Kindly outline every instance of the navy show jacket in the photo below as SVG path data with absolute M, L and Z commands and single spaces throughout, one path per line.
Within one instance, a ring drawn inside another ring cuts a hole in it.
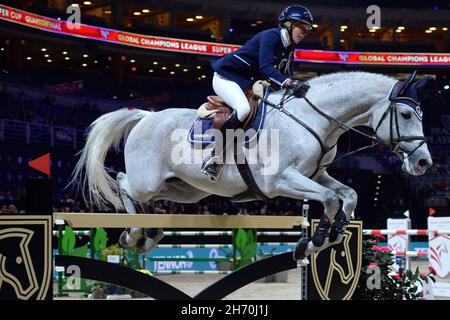
M 287 62 L 291 68 L 291 61 L 293 57 L 294 47 L 292 44 L 285 48 L 281 39 L 281 28 L 271 28 L 263 31 L 257 34 L 237 50 L 233 52 L 211 61 L 211 65 L 215 72 L 228 79 L 235 82 L 244 90 L 250 88 L 255 80 L 267 80 L 277 89 L 281 88 L 289 78 L 291 70 L 284 70 Z

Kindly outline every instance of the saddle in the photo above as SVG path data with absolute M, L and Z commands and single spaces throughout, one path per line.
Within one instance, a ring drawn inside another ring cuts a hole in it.
M 214 118 L 213 123 L 214 129 L 220 130 L 220 129 L 225 121 L 230 115 L 232 113 L 233 109 L 229 106 L 218 96 L 211 95 L 207 97 L 207 102 L 201 105 L 197 112 L 197 115 L 202 118 Z M 244 92 L 248 100 L 250 107 L 250 112 L 248 116 L 244 119 L 244 124 L 243 129 L 245 130 L 249 128 L 255 118 L 259 104 L 258 99 L 253 99 L 254 94 L 259 96 L 263 96 L 264 87 L 269 85 L 269 83 L 262 81 L 256 81 L 252 88 L 247 90 Z

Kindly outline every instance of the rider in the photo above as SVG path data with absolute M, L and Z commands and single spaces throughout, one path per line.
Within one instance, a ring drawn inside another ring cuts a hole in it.
M 239 49 L 220 58 L 211 63 L 214 70 L 213 83 L 213 88 L 217 95 L 228 105 L 234 109 L 231 115 L 223 124 L 221 128 L 223 148 L 212 149 L 211 158 L 202 164 L 202 173 L 214 182 L 218 179 L 222 169 L 221 160 L 225 162 L 224 152 L 227 148 L 226 135 L 226 130 L 242 128 L 243 122 L 250 112 L 250 105 L 243 91 L 252 86 L 253 82 L 262 79 L 267 79 L 275 89 L 295 87 L 304 95 L 309 87 L 290 78 L 291 74 L 290 65 L 292 61 L 295 47 L 311 31 L 317 31 L 313 24 L 313 18 L 311 12 L 305 7 L 298 5 L 291 5 L 283 10 L 278 19 L 279 27 L 266 30 L 257 34 Z

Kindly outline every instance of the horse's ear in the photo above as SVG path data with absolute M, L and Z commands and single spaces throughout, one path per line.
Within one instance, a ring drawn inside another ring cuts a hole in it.
M 402 81 L 401 85 L 399 89 L 398 94 L 399 96 L 405 93 L 405 92 L 412 83 L 414 80 L 416 76 L 417 72 L 417 70 L 414 70 L 407 78 L 406 80 Z
M 431 78 L 429 77 L 425 77 L 415 82 L 412 86 L 416 91 L 420 92 L 427 83 Z

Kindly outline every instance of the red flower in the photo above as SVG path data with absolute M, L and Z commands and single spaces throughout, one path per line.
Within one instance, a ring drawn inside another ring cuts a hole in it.
M 378 242 L 374 240 L 368 240 L 368 243 L 372 244 L 376 244 Z
M 380 246 L 380 250 L 384 252 L 388 252 L 392 251 L 389 247 L 385 246 L 381 247 Z
M 382 235 L 380 234 L 376 234 L 375 237 L 376 238 L 380 240 L 384 240 L 383 241 L 387 239 Z
M 373 246 L 372 249 L 372 251 L 380 251 L 380 248 L 377 246 Z
M 398 274 L 396 274 L 391 277 L 397 280 L 401 280 L 401 276 Z
M 428 269 L 433 275 L 436 275 L 436 271 L 433 267 L 429 266 Z
M 378 264 L 374 262 L 372 263 L 367 267 L 370 268 L 378 266 L 376 265 Z

